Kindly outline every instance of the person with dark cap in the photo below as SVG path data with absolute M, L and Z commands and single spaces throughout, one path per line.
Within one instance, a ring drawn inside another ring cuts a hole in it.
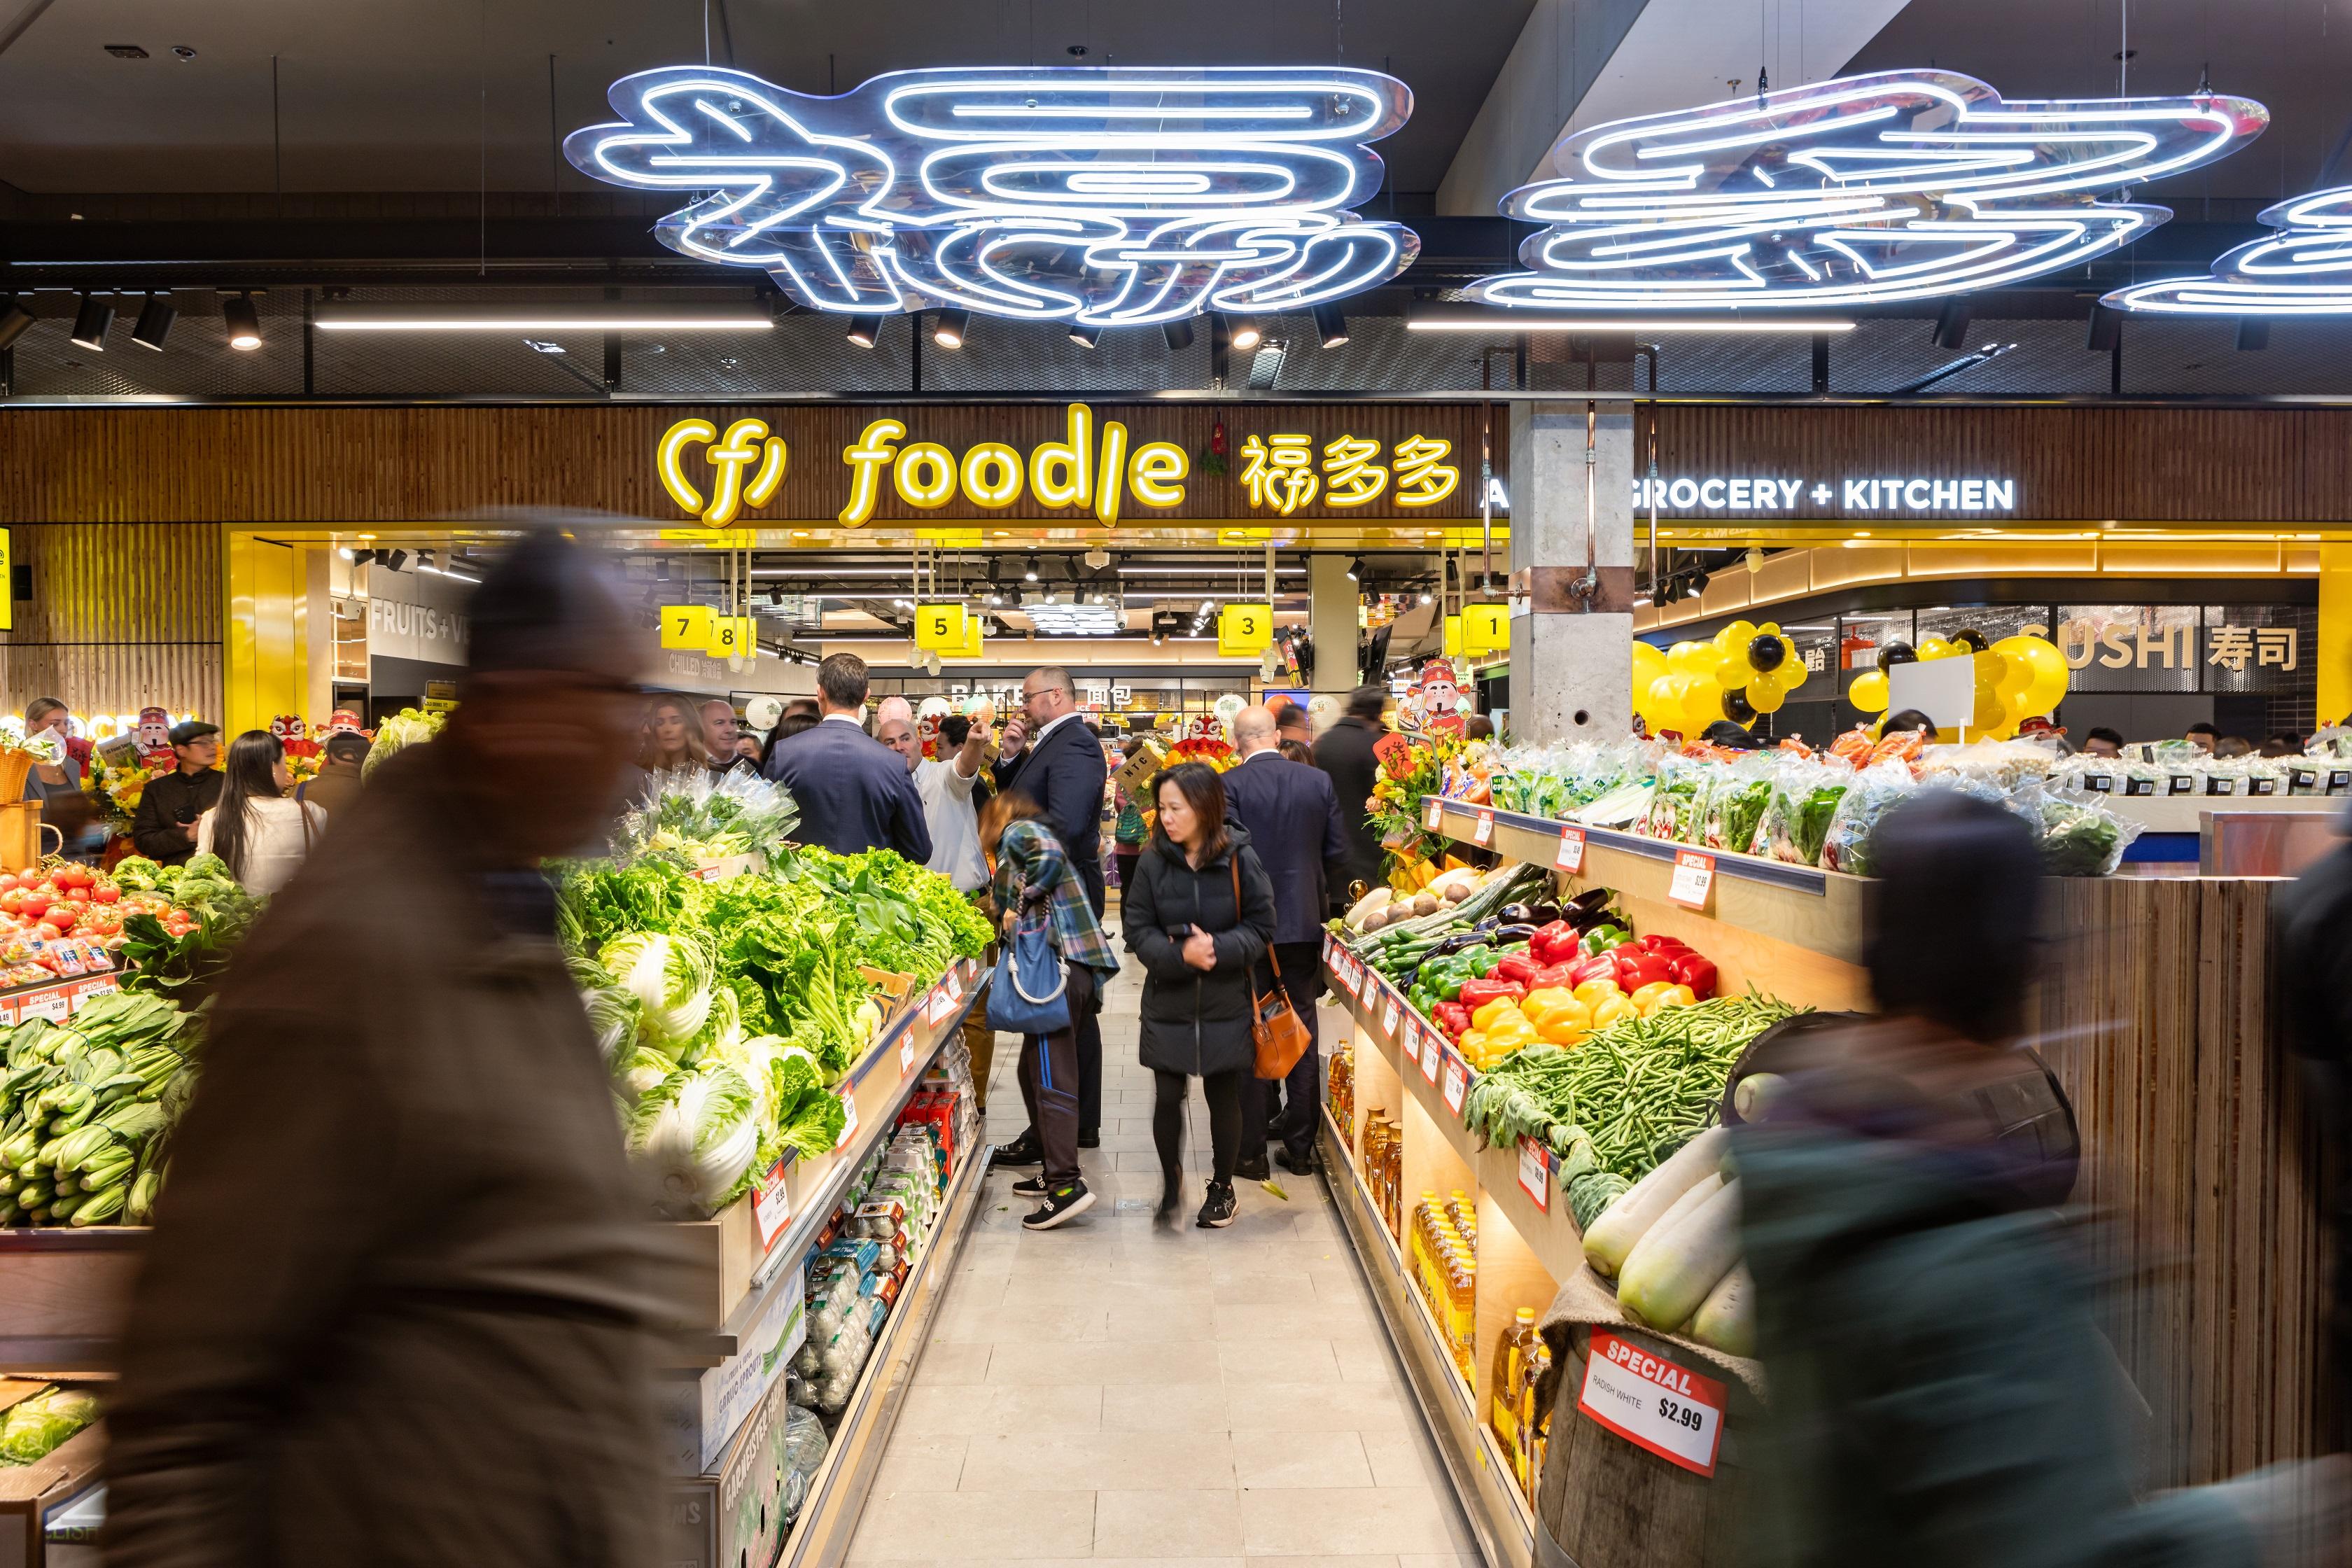
M 2051 1072 L 2020 1040 L 2037 948 L 2042 869 L 2030 829 L 1999 804 L 1934 789 L 1888 812 L 1873 837 L 1877 885 L 1863 952 L 1879 1016 L 1802 1016 L 1759 1038 L 1736 1073 L 1778 1075 L 1766 1113 L 1730 1129 L 1743 1257 L 1752 1275 L 1755 1348 L 1770 1391 L 1749 1444 L 1752 1556 L 1760 1568 L 1842 1568 L 1859 1563 L 2032 1563 L 2057 1568 L 2159 1563 L 2170 1568 L 2330 1561 L 2298 1552 L 2325 1527 L 2340 1544 L 2343 1464 L 2273 1468 L 2232 1482 L 2137 1499 L 2132 1445 L 2117 1416 L 2131 1395 L 2094 1320 L 2094 1294 L 2070 1221 L 2056 1209 L 2072 1189 L 2080 1153 L 2072 1116 Z
M 295 799 L 320 806 L 328 813 L 331 826 L 354 805 L 362 787 L 363 764 L 373 744 L 368 736 L 357 731 L 339 731 L 329 734 L 323 744 L 324 760 L 317 775 L 295 787 Z
M 200 818 L 217 803 L 225 778 L 216 766 L 220 755 L 218 725 L 190 719 L 172 727 L 167 735 L 178 764 L 173 772 L 150 780 L 142 792 L 131 831 L 134 847 L 142 857 L 164 866 L 184 864 L 194 855 Z
M 717 1287 L 667 1245 L 626 1155 L 605 1070 L 556 938 L 556 895 L 541 862 L 582 852 L 604 834 L 628 768 L 644 700 L 634 685 L 645 638 L 616 589 L 583 547 L 540 531 L 490 568 L 469 604 L 471 663 L 443 734 L 392 758 L 253 928 L 212 999 L 203 1074 L 181 1125 L 120 1344 L 120 1382 L 109 1399 L 107 1556 L 150 1568 L 497 1563 L 504 1568 L 640 1568 L 660 1555 L 659 1438 L 654 1367 L 658 1326 L 686 1320 L 663 1283 Z

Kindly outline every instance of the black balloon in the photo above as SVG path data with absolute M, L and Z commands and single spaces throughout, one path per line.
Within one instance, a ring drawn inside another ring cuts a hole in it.
M 1980 632 L 1973 628 L 1963 628 L 1949 640 L 1956 646 L 1966 646 L 1973 654 L 1987 651 L 1990 644 Z
M 1881 668 L 1918 661 L 1918 654 L 1907 642 L 1897 639 L 1887 642 L 1880 651 L 1878 663 Z
M 1746 727 L 1757 718 L 1757 711 L 1747 700 L 1744 688 L 1724 689 L 1721 699 L 1725 715 L 1734 723 Z
M 1776 637 L 1769 634 L 1758 634 L 1748 645 L 1748 662 L 1758 672 L 1769 672 L 1777 668 L 1784 662 L 1787 655 L 1786 646 Z

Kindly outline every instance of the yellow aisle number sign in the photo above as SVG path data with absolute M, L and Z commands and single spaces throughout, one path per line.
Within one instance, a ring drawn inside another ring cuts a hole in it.
M 1462 617 L 1462 652 L 1465 657 L 1475 658 L 1489 653 L 1507 651 L 1509 645 L 1508 609 L 1504 605 L 1472 605 L 1465 607 Z
M 918 648 L 950 654 L 962 651 L 971 635 L 970 618 L 964 605 L 950 603 L 926 603 L 919 605 L 915 613 L 915 644 Z
M 1230 604 L 1220 608 L 1218 625 L 1218 653 L 1224 658 L 1254 658 L 1263 654 L 1271 645 L 1273 635 L 1273 615 L 1270 604 Z
M 751 617 L 713 616 L 710 620 L 709 637 L 703 650 L 709 658 L 728 659 L 746 658 L 751 657 L 756 647 L 756 621 Z
M 704 652 L 711 641 L 714 614 L 710 606 L 697 605 L 665 605 L 659 610 L 660 647 L 665 649 L 678 649 Z
M 967 620 L 963 639 L 957 647 L 940 649 L 943 658 L 977 658 L 982 656 L 984 640 L 984 622 L 981 616 L 970 616 Z

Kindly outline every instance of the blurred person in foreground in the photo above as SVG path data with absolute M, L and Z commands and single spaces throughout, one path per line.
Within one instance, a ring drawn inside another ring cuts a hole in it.
M 2312 1177 L 2335 1228 L 2334 1279 L 2326 1310 L 2324 1373 L 2335 1384 L 2336 1444 L 2352 1447 L 2352 841 L 2308 865 L 2298 879 L 2273 894 L 2287 1046 L 2296 1058 L 2321 1125 L 2321 1147 L 2330 1157 Z M 2352 836 L 2352 812 L 2338 820 L 2337 832 Z
M 2044 1067 L 2019 1040 L 2037 939 L 2042 867 L 2028 828 L 2003 807 L 1954 792 L 1931 790 L 1888 814 L 1873 839 L 1879 877 L 1864 954 L 1881 1016 L 1852 1026 L 1789 1033 L 1759 1048 L 1748 1065 L 1784 1076 L 1767 1117 L 1733 1129 L 1745 1257 L 1755 1279 L 1758 1353 L 1770 1389 L 1763 1433 L 1746 1449 L 1759 1468 L 1749 1561 L 1765 1568 L 1844 1568 L 1860 1563 L 2196 1568 L 2333 1561 L 2293 1551 L 2315 1497 L 2342 1489 L 2336 1466 L 2280 1467 L 2230 1483 L 2136 1499 L 2132 1447 L 2118 1417 L 2128 1396 L 2093 1319 L 2093 1285 L 2059 1205 L 2073 1186 L 2077 1152 L 2071 1118 Z
M 444 734 L 382 765 L 351 816 L 259 919 L 214 997 L 202 1076 L 173 1154 L 122 1339 L 120 1390 L 109 1404 L 107 1560 L 141 1568 L 489 1563 L 570 1568 L 639 1568 L 656 1560 L 660 1507 L 652 1331 L 682 1306 L 656 1293 L 680 1275 L 627 1163 L 606 1072 L 555 936 L 556 897 L 540 862 L 583 851 L 607 826 L 643 717 L 635 619 L 584 550 L 543 531 L 493 566 L 470 601 L 472 663 Z
M 327 811 L 331 822 L 354 805 L 362 786 L 364 762 L 373 746 L 369 737 L 356 731 L 337 731 L 329 735 L 323 744 L 323 762 L 318 773 L 296 787 L 295 798 Z

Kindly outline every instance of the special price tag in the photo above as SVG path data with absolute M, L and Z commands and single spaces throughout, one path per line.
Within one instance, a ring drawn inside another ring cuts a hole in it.
M 1594 1330 L 1579 1407 L 1601 1426 L 1667 1461 L 1709 1478 L 1715 1471 L 1726 1403 L 1726 1385 L 1652 1354 L 1609 1331 Z
M 17 1019 L 43 1018 L 60 1023 L 68 1019 L 72 1010 L 73 1004 L 69 986 L 55 985 L 26 994 L 16 1000 Z
M 1441 1041 L 1434 1035 L 1424 1037 L 1424 1047 L 1421 1067 L 1425 1080 L 1433 1087 L 1439 1081 L 1439 1065 L 1443 1049 Z
M 1457 1114 L 1462 1110 L 1465 1091 L 1468 1073 L 1466 1063 L 1449 1057 L 1444 1065 L 1443 1094 L 1447 1106 Z
M 916 1058 L 916 1049 L 913 1037 L 910 1030 L 902 1039 L 899 1053 L 902 1079 L 911 1071 Z
M 1581 827 L 1562 826 L 1555 860 L 1556 868 L 1573 874 L 1580 872 L 1586 845 L 1586 834 Z
M 1443 820 L 1443 805 L 1441 798 L 1433 796 L 1426 799 L 1424 812 L 1424 827 L 1431 832 L 1440 831 Z
M 1549 1212 L 1549 1163 L 1541 1147 L 1524 1135 L 1518 1139 L 1517 1182 L 1539 1211 Z
M 1382 1031 L 1392 1039 L 1396 1038 L 1402 1011 L 1392 994 L 1387 1000 L 1381 1015 Z
M 1495 821 L 1494 812 L 1489 809 L 1481 809 L 1476 813 L 1472 839 L 1476 846 L 1485 847 L 1492 842 Z
M 772 1247 L 791 1219 L 790 1197 L 786 1177 L 788 1161 L 780 1158 L 752 1191 L 752 1210 L 763 1253 Z
M 1676 852 L 1675 868 L 1668 889 L 1668 900 L 1696 910 L 1703 910 L 1707 904 L 1717 864 L 1715 855 L 1701 851 L 1684 849 Z
M 835 1151 L 846 1146 L 857 1130 L 858 1117 L 853 1085 L 844 1088 L 839 1096 L 845 1110 L 845 1124 L 835 1146 Z

